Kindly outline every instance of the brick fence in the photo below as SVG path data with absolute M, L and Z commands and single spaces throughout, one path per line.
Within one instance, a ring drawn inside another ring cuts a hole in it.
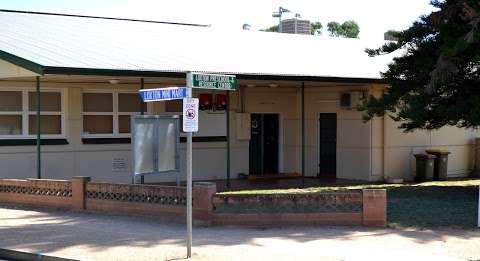
M 386 190 L 378 190 L 366 189 L 364 190 L 355 190 L 331 192 L 280 194 L 216 194 L 213 198 L 213 203 L 215 211 L 213 222 L 219 224 L 242 225 L 240 224 L 251 225 L 310 224 L 339 225 L 356 225 L 375 226 L 382 227 L 386 226 Z
M 226 194 L 217 194 L 215 183 L 203 182 L 196 182 L 193 187 L 193 219 L 213 224 L 252 225 L 310 224 L 329 224 L 378 226 L 382 227 L 386 225 L 386 190 L 368 190 L 290 194 L 254 195 Z M 110 213 L 136 214 L 175 217 L 184 216 L 186 200 L 186 187 L 147 185 L 119 184 L 97 182 L 91 182 L 89 177 L 73 177 L 70 181 L 62 180 L 30 179 L 24 180 L 0 179 L 0 203 L 7 203 L 84 210 L 100 211 Z

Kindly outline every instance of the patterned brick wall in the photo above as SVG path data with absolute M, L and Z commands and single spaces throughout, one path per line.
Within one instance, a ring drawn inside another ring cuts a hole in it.
M 386 194 L 385 190 L 350 190 L 348 191 L 308 193 L 278 194 L 215 194 L 212 200 L 214 211 L 213 223 L 220 224 L 243 225 L 265 225 L 298 224 L 358 225 L 386 227 Z
M 301 224 L 356 225 L 377 226 L 382 227 L 386 226 L 386 190 L 364 190 L 333 192 L 283 194 L 246 195 L 236 194 L 217 194 L 215 183 L 201 182 L 193 185 L 193 215 L 194 219 L 212 224 L 257 225 Z M 120 184 L 91 182 L 89 177 L 73 177 L 71 181 L 30 179 L 24 180 L 0 179 L 0 203 L 7 203 L 87 210 L 138 215 L 173 216 L 179 221 L 185 218 L 186 187 Z

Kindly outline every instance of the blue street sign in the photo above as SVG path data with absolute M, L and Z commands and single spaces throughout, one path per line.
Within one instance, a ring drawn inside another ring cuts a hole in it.
M 185 87 L 169 87 L 169 88 L 147 89 L 139 90 L 139 93 L 143 101 L 145 102 L 162 101 L 178 99 L 182 99 L 187 97 L 187 88 Z

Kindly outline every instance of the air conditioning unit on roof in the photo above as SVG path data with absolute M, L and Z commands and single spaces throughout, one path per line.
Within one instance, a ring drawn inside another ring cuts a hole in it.
M 366 96 L 365 92 L 361 91 L 352 91 L 350 92 L 342 93 L 340 99 L 340 107 L 343 109 L 355 109 L 362 105 L 366 98 Z

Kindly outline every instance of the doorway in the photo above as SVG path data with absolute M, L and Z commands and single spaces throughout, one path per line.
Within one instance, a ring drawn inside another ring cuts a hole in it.
M 249 150 L 249 164 L 250 174 L 254 175 L 277 174 L 279 171 L 279 114 L 271 113 L 266 114 L 264 113 L 251 113 L 251 136 Z
M 336 178 L 336 159 L 337 137 L 337 113 L 320 113 L 319 120 L 319 172 L 318 176 L 321 178 Z

